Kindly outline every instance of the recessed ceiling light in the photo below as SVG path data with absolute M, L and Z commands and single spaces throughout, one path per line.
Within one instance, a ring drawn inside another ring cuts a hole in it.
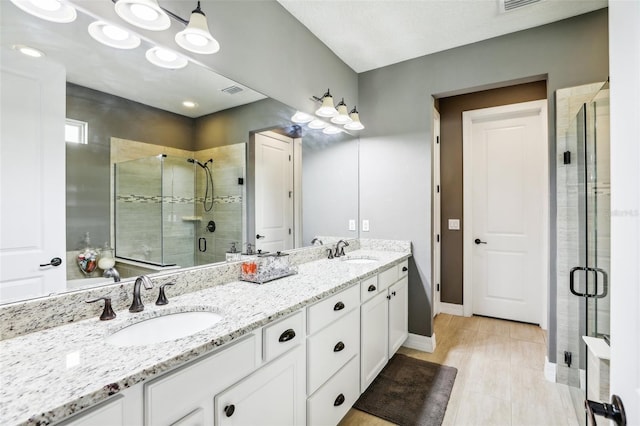
M 17 51 L 27 56 L 35 58 L 39 58 L 45 56 L 45 54 L 41 51 L 37 49 L 24 45 L 16 45 L 12 46 L 12 48 Z
M 115 4 L 115 10 L 118 15 L 127 22 L 131 24 L 147 30 L 160 31 L 164 30 L 170 27 L 171 23 L 168 15 L 158 4 L 156 0 L 118 0 Z
M 121 49 L 133 49 L 139 46 L 141 42 L 139 38 L 128 31 L 108 23 L 101 21 L 97 21 L 90 24 L 88 28 L 89 34 L 97 41 L 108 46 Z
M 153 47 L 147 51 L 145 55 L 148 60 L 155 65 L 164 68 L 173 69 L 177 69 L 184 68 L 188 63 L 188 59 L 170 50 L 158 47 Z
M 190 108 L 194 108 L 198 106 L 199 105 L 195 102 L 191 101 L 185 101 L 182 103 L 184 107 Z
M 73 22 L 77 16 L 76 10 L 68 4 L 59 0 L 11 0 L 18 8 L 30 14 L 39 18 L 53 22 L 62 23 L 66 23 Z

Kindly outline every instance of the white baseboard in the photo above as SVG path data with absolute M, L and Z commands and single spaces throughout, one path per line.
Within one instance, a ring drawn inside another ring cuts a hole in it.
M 439 311 L 442 313 L 459 316 L 464 316 L 464 309 L 463 305 L 454 304 L 448 303 L 440 303 Z
M 431 337 L 414 334 L 410 333 L 407 338 L 403 344 L 405 347 L 422 351 L 431 353 L 435 350 L 436 346 L 436 336 L 434 332 Z
M 544 372 L 544 376 L 547 381 L 554 382 L 555 384 L 556 380 L 557 374 L 556 375 L 557 365 L 558 364 L 549 362 L 548 358 L 546 355 L 545 357 Z

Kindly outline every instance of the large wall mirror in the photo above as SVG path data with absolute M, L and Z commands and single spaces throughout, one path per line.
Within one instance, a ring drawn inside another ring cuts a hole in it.
M 248 242 L 253 248 L 271 251 L 309 246 L 315 236 L 355 238 L 359 232 L 348 225 L 358 223 L 358 137 L 345 133 L 329 135 L 290 122 L 295 110 L 216 73 L 192 60 L 182 69 L 167 69 L 154 66 L 145 59 L 145 51 L 153 46 L 143 38 L 140 47 L 130 50 L 110 48 L 95 41 L 86 30 L 97 17 L 81 12 L 72 24 L 53 23 L 31 16 L 8 2 L 2 2 L 0 39 L 4 50 L 25 44 L 45 52 L 46 60 L 61 63 L 66 70 L 66 111 L 69 139 L 86 137 L 86 143 L 66 142 L 66 188 L 60 188 L 59 196 L 66 199 L 66 242 L 67 290 L 114 283 L 112 278 L 104 278 L 98 262 L 106 247 L 113 249 L 121 279 L 137 275 L 224 261 L 234 245 L 238 251 L 246 251 Z M 78 256 L 89 249 L 97 251 L 96 265 L 78 262 Z

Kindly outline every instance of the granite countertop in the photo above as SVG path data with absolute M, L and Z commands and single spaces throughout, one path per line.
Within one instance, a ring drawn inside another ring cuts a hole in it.
M 132 314 L 127 311 L 118 311 L 116 319 L 109 321 L 90 319 L 17 337 L 0 342 L 1 389 L 0 424 L 47 424 L 61 420 L 118 392 L 167 371 L 316 301 L 355 284 L 361 279 L 373 275 L 392 264 L 410 257 L 410 253 L 368 250 L 359 250 L 348 253 L 348 257 L 369 256 L 379 260 L 373 263 L 353 264 L 336 259 L 311 261 L 298 266 L 298 274 L 260 285 L 238 281 L 232 282 L 171 298 L 171 288 L 167 289 L 170 304 L 165 306 L 146 305 L 144 312 Z M 106 343 L 103 338 L 120 329 L 148 318 L 165 314 L 197 310 L 217 312 L 224 318 L 212 327 L 187 337 L 162 343 L 122 348 Z

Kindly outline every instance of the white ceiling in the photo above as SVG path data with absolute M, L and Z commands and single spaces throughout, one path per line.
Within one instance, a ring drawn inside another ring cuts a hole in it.
M 546 0 L 504 13 L 499 12 L 499 0 L 277 0 L 286 9 L 349 66 L 359 73 L 410 59 L 553 22 L 599 9 L 607 6 L 607 0 Z

